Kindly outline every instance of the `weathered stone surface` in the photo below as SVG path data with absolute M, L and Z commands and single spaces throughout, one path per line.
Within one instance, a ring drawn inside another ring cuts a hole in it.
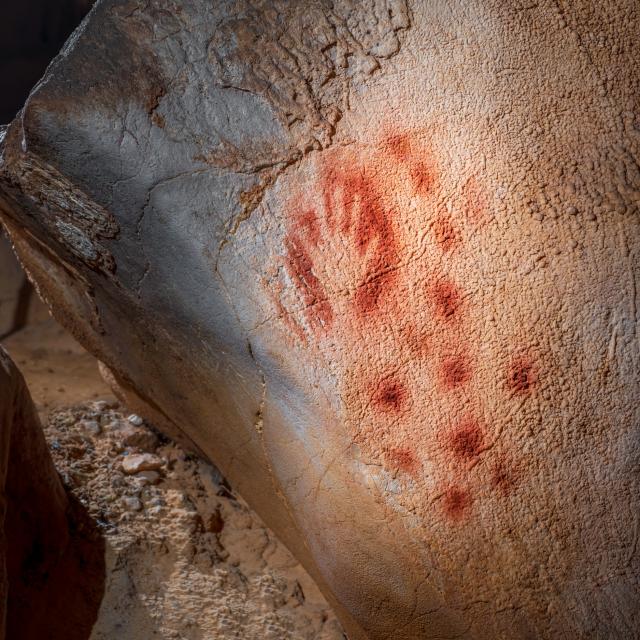
M 86 640 L 95 620 L 102 595 L 104 578 L 104 545 L 92 522 L 86 515 L 82 506 L 69 500 L 51 460 L 37 415 L 22 376 L 0 346 L 0 498 L 1 512 L 0 602 L 1 638 L 35 640 L 44 638 Z
M 123 394 L 138 400 L 133 409 L 211 458 L 305 564 L 331 600 L 352 638 L 483 638 L 634 637 L 640 625 L 638 531 L 640 475 L 638 305 L 640 226 L 639 10 L 636 2 L 601 3 L 353 2 L 131 2 L 99 2 L 51 68 L 5 136 L 0 187 L 3 218 L 31 275 L 58 318 L 105 364 Z

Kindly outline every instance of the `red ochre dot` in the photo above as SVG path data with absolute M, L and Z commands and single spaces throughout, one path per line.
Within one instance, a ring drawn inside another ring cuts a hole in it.
M 472 461 L 476 459 L 484 449 L 485 443 L 485 437 L 482 429 L 476 420 L 471 417 L 467 417 L 449 434 L 448 443 L 450 449 L 456 458 L 465 461 Z
M 442 499 L 442 505 L 445 513 L 450 519 L 458 521 L 465 516 L 472 504 L 472 497 L 468 490 L 463 489 L 455 486 L 447 489 L 444 493 Z
M 403 385 L 392 379 L 386 379 L 379 384 L 373 395 L 373 403 L 381 410 L 387 412 L 392 412 L 399 411 L 402 407 L 406 399 L 406 391 Z
M 471 366 L 467 357 L 459 355 L 453 355 L 445 358 L 441 364 L 440 375 L 442 383 L 445 389 L 452 390 L 465 384 L 470 380 L 472 375 Z
M 354 296 L 354 300 L 357 311 L 361 315 L 369 314 L 377 309 L 382 296 L 393 287 L 397 275 L 396 271 L 384 274 L 380 274 L 361 284 L 356 290 Z
M 412 144 L 409 136 L 402 134 L 397 135 L 389 135 L 384 140 L 382 146 L 393 158 L 407 167 L 412 186 L 417 194 L 424 196 L 428 195 L 432 191 L 435 181 L 435 172 L 432 164 L 423 160 L 418 160 L 412 152 Z

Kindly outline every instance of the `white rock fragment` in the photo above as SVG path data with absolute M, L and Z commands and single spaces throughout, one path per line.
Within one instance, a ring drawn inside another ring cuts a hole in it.
M 143 424 L 143 418 L 139 416 L 136 414 L 130 414 L 127 419 L 130 423 L 136 426 L 139 426 Z
M 142 454 L 132 454 L 125 457 L 122 462 L 121 466 L 124 473 L 129 475 L 136 474 L 142 471 L 147 471 L 160 469 L 163 464 L 163 460 L 157 456 L 147 453 Z

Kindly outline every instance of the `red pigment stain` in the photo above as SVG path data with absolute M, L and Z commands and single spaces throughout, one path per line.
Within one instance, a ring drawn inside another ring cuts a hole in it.
M 317 216 L 315 210 L 307 210 L 297 216 L 297 229 L 302 232 L 303 231 L 305 237 L 311 246 L 317 247 L 320 240 L 320 231 Z
M 420 195 L 425 196 L 431 192 L 435 183 L 435 172 L 433 165 L 423 160 L 414 159 L 412 152 L 410 136 L 402 135 L 390 135 L 384 141 L 382 147 L 396 160 L 408 167 L 409 175 L 410 179 L 415 191 Z
M 322 226 L 330 233 L 342 235 L 352 243 L 357 254 L 361 259 L 361 278 L 354 288 L 352 302 L 359 317 L 369 317 L 381 308 L 398 282 L 399 245 L 393 225 L 396 213 L 384 195 L 389 186 L 384 181 L 380 184 L 380 157 L 374 153 L 371 163 L 363 163 L 348 155 L 333 155 L 326 162 L 319 185 L 324 205 L 323 217 L 319 219 L 316 210 L 296 206 L 299 212 L 293 216 L 293 225 L 285 242 L 289 269 L 307 307 L 306 315 L 316 324 L 326 330 L 332 322 L 333 314 L 324 286 L 313 272 L 312 251 L 328 239 L 323 237 Z M 417 157 L 410 134 L 387 135 L 380 144 L 384 154 L 405 168 L 416 192 L 423 194 L 431 192 L 436 181 L 434 164 L 426 154 Z M 442 250 L 449 251 L 458 241 L 458 233 L 449 218 L 440 216 L 433 225 L 435 237 Z
M 514 393 L 521 395 L 529 394 L 533 389 L 538 381 L 538 377 L 536 369 L 532 362 L 527 357 L 521 357 L 513 361 L 509 367 L 507 374 L 507 378 L 506 383 L 508 388 Z
M 322 285 L 319 280 L 313 272 L 313 264 L 302 244 L 296 236 L 290 236 L 284 241 L 287 252 L 288 266 L 292 277 L 301 293 L 306 306 L 306 313 L 310 322 L 325 330 L 330 327 L 333 317 L 332 309 L 326 298 L 326 294 Z
M 419 470 L 421 465 L 419 461 L 411 450 L 404 448 L 391 448 L 385 452 L 385 458 L 389 466 L 399 469 L 399 470 L 411 475 L 415 475 Z
M 443 251 L 447 252 L 452 250 L 458 243 L 458 234 L 453 224 L 448 216 L 444 215 L 440 215 L 433 224 L 433 232 L 437 243 Z
M 447 280 L 444 280 L 431 285 L 429 292 L 430 296 L 433 301 L 437 315 L 445 320 L 451 319 L 456 315 L 461 303 L 461 295 L 455 284 Z
M 440 369 L 440 379 L 445 389 L 452 390 L 461 386 L 470 380 L 472 375 L 471 365 L 467 356 L 457 355 L 447 357 L 443 360 Z
M 445 491 L 442 498 L 442 504 L 446 516 L 453 520 L 459 521 L 463 518 L 471 506 L 473 501 L 469 491 L 454 486 Z
M 407 394 L 405 387 L 400 383 L 392 379 L 386 379 L 379 383 L 372 397 L 373 404 L 384 412 L 399 412 L 405 402 Z
M 378 241 L 376 254 L 380 257 L 394 257 L 397 252 L 396 242 L 391 225 L 392 213 L 385 208 L 374 184 L 360 167 L 342 170 L 332 168 L 325 173 L 323 194 L 327 216 L 333 226 L 337 216 L 336 203 L 341 212 L 340 228 L 343 233 L 352 232 L 359 255 L 363 255 L 374 240 Z
M 447 437 L 447 445 L 457 459 L 464 461 L 472 461 L 476 459 L 484 449 L 485 441 L 485 436 L 483 430 L 476 419 L 470 417 L 465 417 Z
M 354 304 L 361 314 L 367 314 L 378 308 L 384 293 L 393 287 L 398 276 L 394 268 L 398 261 L 398 246 L 392 226 L 393 212 L 385 206 L 371 178 L 367 176 L 362 168 L 357 168 L 343 170 L 331 169 L 325 173 L 323 195 L 328 219 L 334 227 L 337 216 L 336 207 L 340 212 L 340 230 L 345 234 L 351 234 L 358 254 L 363 256 L 370 251 L 363 280 L 356 289 Z
M 483 222 L 487 217 L 487 203 L 486 198 L 479 186 L 476 178 L 472 176 L 466 182 L 462 190 L 464 201 L 464 206 L 466 215 L 470 221 L 478 223 Z
M 393 280 L 395 274 L 389 273 L 384 273 L 374 277 L 371 281 L 362 283 L 357 289 L 354 295 L 354 300 L 356 307 L 361 314 L 366 314 L 372 312 L 377 308 L 379 300 L 382 294 L 392 286 Z

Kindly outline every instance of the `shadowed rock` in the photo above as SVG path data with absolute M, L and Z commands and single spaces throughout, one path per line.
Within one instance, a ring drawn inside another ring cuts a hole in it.
M 85 640 L 89 637 L 102 598 L 104 579 L 104 543 L 94 523 L 82 505 L 66 494 L 52 462 L 36 412 L 22 377 L 4 350 L 0 346 L 0 469 L 2 473 L 2 586 L 0 602 L 6 627 L 0 634 L 8 639 L 39 640 L 43 638 Z

